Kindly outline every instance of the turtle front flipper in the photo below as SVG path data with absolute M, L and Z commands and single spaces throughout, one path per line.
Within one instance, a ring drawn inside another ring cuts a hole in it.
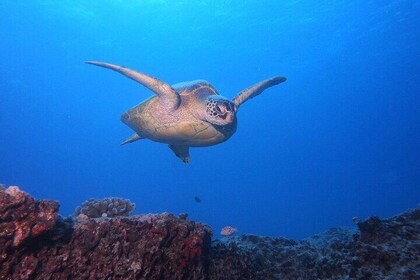
M 168 147 L 174 152 L 177 157 L 181 159 L 184 163 L 189 163 L 190 161 L 189 148 L 188 146 L 176 145 L 169 144 Z
M 151 76 L 125 67 L 112 64 L 108 63 L 93 61 L 86 61 L 86 63 L 110 69 L 120 73 L 131 79 L 136 81 L 152 91 L 161 99 L 163 103 L 171 109 L 177 109 L 180 103 L 180 97 L 171 86 L 158 79 Z
M 285 77 L 278 76 L 263 81 L 252 86 L 242 91 L 238 94 L 236 96 L 233 100 L 233 101 L 238 108 L 241 104 L 254 97 L 260 94 L 265 90 L 268 88 L 283 82 L 287 80 L 286 79 Z

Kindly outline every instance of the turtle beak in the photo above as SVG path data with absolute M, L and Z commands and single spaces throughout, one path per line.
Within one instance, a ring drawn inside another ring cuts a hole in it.
M 230 112 L 228 114 L 227 112 L 226 120 L 230 122 L 232 122 L 233 121 L 235 116 L 234 117 L 234 113 Z

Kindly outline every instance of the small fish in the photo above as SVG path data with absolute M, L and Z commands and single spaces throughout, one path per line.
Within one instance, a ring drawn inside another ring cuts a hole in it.
M 195 202 L 200 203 L 202 202 L 201 198 L 197 196 L 194 197 Z
M 231 226 L 226 226 L 221 230 L 220 234 L 224 236 L 229 236 L 237 232 L 238 230 L 238 229 Z

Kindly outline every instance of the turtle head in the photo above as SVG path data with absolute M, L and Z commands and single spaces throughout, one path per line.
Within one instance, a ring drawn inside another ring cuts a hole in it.
M 232 123 L 236 119 L 236 115 L 237 107 L 233 102 L 219 95 L 211 95 L 206 98 L 205 107 L 206 107 L 205 120 L 215 125 L 226 125 Z

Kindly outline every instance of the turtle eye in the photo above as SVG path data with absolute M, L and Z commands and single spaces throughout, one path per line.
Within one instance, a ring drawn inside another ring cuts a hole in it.
M 232 106 L 229 102 L 225 102 L 223 103 L 226 108 L 227 111 L 232 112 L 233 110 Z
M 219 106 L 219 105 L 216 104 L 215 107 L 215 109 L 217 113 L 221 113 L 222 112 Z

